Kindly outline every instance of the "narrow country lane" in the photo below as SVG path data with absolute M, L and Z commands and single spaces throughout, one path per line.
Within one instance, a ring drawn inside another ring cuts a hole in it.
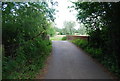
M 111 79 L 112 77 L 106 72 L 104 70 L 100 65 L 96 63 L 87 55 L 80 49 L 73 44 L 67 41 L 55 41 L 51 42 L 53 43 L 53 49 L 52 56 L 49 62 L 48 69 L 48 71 L 46 75 L 45 74 L 45 79 Z

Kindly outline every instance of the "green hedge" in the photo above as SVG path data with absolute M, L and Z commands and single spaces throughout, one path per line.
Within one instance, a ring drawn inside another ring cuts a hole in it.
M 67 40 L 67 37 L 65 36 L 61 38 L 63 39 L 61 40 Z
M 120 77 L 119 72 L 120 74 L 120 71 L 118 67 L 116 65 L 113 58 L 110 58 L 113 56 L 109 56 L 109 57 L 105 54 L 103 49 L 101 48 L 97 48 L 91 47 L 89 43 L 88 42 L 88 41 L 80 39 L 75 39 L 71 41 L 73 43 L 84 50 L 88 53 L 94 58 L 95 58 L 107 68 L 108 68 L 108 70 L 112 72 L 119 77 Z
M 73 43 L 82 48 L 83 48 L 87 47 L 88 43 L 86 40 L 79 39 L 75 39 L 71 41 L 73 42 Z
M 14 59 L 10 57 L 7 57 L 9 58 L 3 56 L 3 79 L 30 79 L 34 78 L 41 68 L 43 68 L 44 64 L 45 61 L 51 50 L 51 42 L 46 40 L 42 40 L 39 38 L 38 38 L 33 41 L 26 42 L 24 46 L 19 47 L 16 51 L 16 55 L 17 55 Z
M 42 2 L 42 1 L 38 3 L 34 2 L 2 2 L 2 8 L 1 6 L 2 14 L 2 30 L 3 32 L 2 37 L 3 42 L 2 43 L 4 51 L 2 58 L 2 78 L 5 79 L 30 79 L 34 78 L 39 71 L 44 65 L 45 60 L 49 54 L 51 50 L 51 43 L 49 40 L 45 40 L 47 39 L 47 35 L 51 33 L 47 32 L 51 30 L 49 29 L 52 27 L 53 15 L 54 11 L 50 11 L 54 9 L 52 9 L 48 6 L 46 2 Z

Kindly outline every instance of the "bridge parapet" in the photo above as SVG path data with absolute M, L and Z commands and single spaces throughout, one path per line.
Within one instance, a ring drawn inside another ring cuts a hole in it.
M 67 40 L 80 39 L 88 40 L 88 37 L 90 36 L 84 35 L 66 35 L 67 39 Z

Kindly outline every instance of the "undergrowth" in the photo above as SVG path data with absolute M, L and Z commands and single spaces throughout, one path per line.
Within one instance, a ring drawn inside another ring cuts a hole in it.
M 90 46 L 89 42 L 87 40 L 79 39 L 75 39 L 71 41 L 73 43 L 84 50 L 88 53 L 94 58 L 100 62 L 102 64 L 111 72 L 112 72 L 120 78 L 120 74 L 119 76 L 120 72 L 120 71 L 118 67 L 115 63 L 115 60 L 113 54 L 110 55 L 109 53 L 109 57 L 106 53 L 105 55 L 105 50 L 104 50 L 101 48 L 97 48 Z
M 31 79 L 35 78 L 36 74 L 38 73 L 41 68 L 43 68 L 44 64 L 45 61 L 51 50 L 51 42 L 47 40 L 43 40 L 40 38 L 36 38 L 35 40 L 26 42 L 25 45 L 21 46 L 17 49 L 16 50 L 16 54 L 15 52 L 16 57 L 12 58 L 11 56 L 7 57 L 3 56 L 3 76 L 2 74 L 3 79 Z
M 61 40 L 67 40 L 67 37 L 65 36 L 61 38 L 63 39 Z

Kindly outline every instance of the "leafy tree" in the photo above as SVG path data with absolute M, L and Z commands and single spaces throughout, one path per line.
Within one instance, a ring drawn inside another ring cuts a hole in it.
M 71 35 L 74 34 L 75 30 L 74 28 L 75 24 L 75 22 L 71 21 L 65 21 L 64 24 L 63 32 L 67 35 Z
M 47 30 L 47 32 L 51 37 L 55 35 L 56 33 L 56 31 L 52 23 L 50 23 L 50 26 Z
M 79 33 L 81 35 L 86 35 L 87 33 L 86 32 L 86 28 L 82 23 L 78 29 L 77 28 L 77 33 Z
M 3 79 L 25 79 L 34 78 L 34 77 L 38 70 L 42 68 L 44 64 L 45 58 L 48 56 L 51 49 L 51 44 L 49 40 L 46 40 L 46 37 L 48 33 L 48 29 L 52 28 L 51 27 L 50 23 L 55 20 L 54 19 L 53 13 L 54 15 L 54 10 L 50 8 L 49 7 L 47 3 L 48 2 L 38 2 L 40 3 L 32 2 L 2 2 L 2 25 L 3 35 L 2 33 L 3 40 L 2 44 L 4 45 L 4 50 L 3 61 Z
M 89 35 L 90 35 L 89 45 L 92 47 L 97 48 L 102 48 L 104 54 L 100 56 L 102 56 L 102 57 L 101 61 L 112 71 L 116 73 L 117 73 L 118 76 L 120 72 L 119 70 L 120 66 L 120 62 L 119 58 L 120 58 L 119 50 L 120 46 L 118 41 L 120 41 L 120 38 L 117 37 L 120 36 L 120 30 L 119 26 L 120 20 L 119 21 L 120 13 L 120 2 L 72 2 L 76 5 L 74 7 L 78 12 L 77 18 L 79 22 L 83 23 L 85 26 Z

